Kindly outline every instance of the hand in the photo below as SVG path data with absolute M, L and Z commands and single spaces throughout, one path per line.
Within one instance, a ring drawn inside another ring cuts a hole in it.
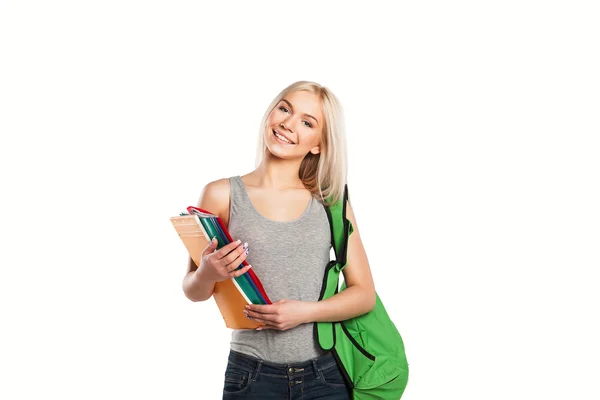
M 311 322 L 312 308 L 313 303 L 303 301 L 283 299 L 271 304 L 263 305 L 250 304 L 246 306 L 245 314 L 253 320 L 266 325 L 258 328 L 256 330 L 269 329 L 282 330 L 282 331 L 291 329 L 301 324 Z
M 200 271 L 207 271 L 207 278 L 218 282 L 237 277 L 248 271 L 252 267 L 249 265 L 244 267 L 236 272 L 235 270 L 246 258 L 249 251 L 247 242 L 242 245 L 240 240 L 228 244 L 217 251 L 215 251 L 218 241 L 214 238 L 203 251 L 200 265 L 196 272 L 198 275 Z

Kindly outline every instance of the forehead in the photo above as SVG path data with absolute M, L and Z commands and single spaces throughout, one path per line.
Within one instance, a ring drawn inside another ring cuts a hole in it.
M 309 91 L 302 90 L 300 91 L 293 92 L 284 96 L 283 99 L 289 101 L 294 109 L 294 112 L 302 113 L 306 113 L 314 116 L 320 121 L 322 120 L 321 103 L 319 96 Z

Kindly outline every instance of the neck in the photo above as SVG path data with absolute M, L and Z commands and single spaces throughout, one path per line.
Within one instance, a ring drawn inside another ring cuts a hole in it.
M 299 170 L 302 160 L 287 160 L 275 157 L 268 151 L 267 151 L 260 165 L 251 174 L 254 185 L 259 187 L 280 190 L 305 188 L 299 176 Z

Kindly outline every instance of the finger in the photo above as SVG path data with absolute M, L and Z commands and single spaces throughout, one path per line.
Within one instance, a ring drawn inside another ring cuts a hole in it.
M 225 257 L 221 259 L 221 265 L 225 266 L 229 270 L 235 270 L 246 258 L 250 250 L 247 243 L 240 246 Z
M 242 269 L 230 272 L 229 271 L 229 275 L 231 278 L 235 278 L 240 276 L 247 272 L 253 266 L 249 265 L 242 268 Z
M 217 246 L 218 244 L 218 242 L 216 238 L 213 238 L 204 249 L 202 253 L 202 256 L 204 256 L 207 254 L 212 253 Z
M 224 246 L 215 253 L 215 257 L 216 256 L 218 260 L 224 257 L 241 244 L 241 240 L 237 240 L 230 243 Z
M 275 325 L 279 323 L 279 316 L 275 314 L 264 314 L 259 312 L 255 312 L 250 310 L 244 310 L 244 311 L 246 315 L 251 317 L 256 320 L 273 325 Z
M 274 306 L 273 304 L 259 305 L 255 304 L 251 304 L 245 309 L 248 311 L 259 313 L 261 315 L 276 315 L 278 311 Z
M 243 263 L 246 259 L 248 255 L 248 251 L 245 251 L 229 264 L 225 266 L 225 267 L 229 273 L 234 272 L 236 272 L 242 269 L 244 267 Z
M 277 328 L 273 326 L 268 325 L 264 325 L 255 329 L 258 330 L 258 331 L 268 329 L 277 330 Z
M 267 320 L 246 314 L 246 316 L 247 318 L 257 322 L 263 325 L 265 325 L 269 324 L 269 320 L 268 322 Z
M 257 330 L 271 329 L 272 330 L 280 330 L 280 331 L 284 330 L 282 325 L 271 323 L 265 323 L 265 324 L 257 328 Z

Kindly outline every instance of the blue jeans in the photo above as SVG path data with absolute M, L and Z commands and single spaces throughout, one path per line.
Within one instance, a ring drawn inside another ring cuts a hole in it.
M 298 363 L 281 364 L 268 362 L 230 349 L 225 375 L 223 394 L 223 400 L 244 399 L 277 400 L 312 400 L 316 399 L 339 400 L 346 400 L 350 399 L 342 374 L 332 354 L 328 352 L 317 358 Z

